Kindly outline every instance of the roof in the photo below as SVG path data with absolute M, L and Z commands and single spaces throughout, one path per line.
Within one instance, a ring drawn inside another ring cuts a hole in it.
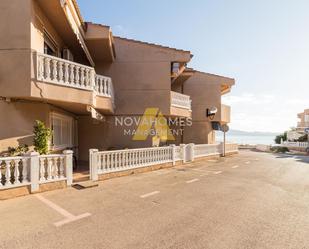
M 184 71 L 192 72 L 196 72 L 211 76 L 223 78 L 229 80 L 235 81 L 235 79 L 233 78 L 228 77 L 215 74 L 205 72 L 201 71 L 191 68 L 188 68 Z
M 76 10 L 78 16 L 83 26 L 84 29 L 85 27 L 85 23 L 81 14 L 81 12 L 77 2 L 77 0 L 72 0 L 72 2 Z
M 132 42 L 136 43 L 143 44 L 159 48 L 167 49 L 172 50 L 178 51 L 176 52 L 190 53 L 191 58 L 194 56 L 191 53 L 191 51 L 179 49 L 171 47 L 158 44 L 154 43 L 151 43 L 143 41 L 127 38 L 116 36 L 113 37 L 116 38 Z
M 111 29 L 110 26 L 101 24 L 100 23 L 96 23 L 88 21 L 86 21 L 85 24 L 88 25 L 88 24 L 93 25 L 99 26 L 104 28 Z

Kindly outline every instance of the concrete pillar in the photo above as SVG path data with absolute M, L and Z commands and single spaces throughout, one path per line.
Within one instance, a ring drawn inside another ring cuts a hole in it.
M 98 172 L 97 155 L 98 149 L 90 149 L 89 152 L 89 159 L 90 175 L 90 179 L 93 181 L 97 181 L 98 179 Z
M 33 193 L 39 191 L 39 176 L 40 168 L 39 159 L 39 153 L 37 152 L 31 152 L 30 155 L 30 180 L 31 184 L 30 189 L 31 193 Z
M 66 150 L 62 152 L 65 156 L 65 175 L 67 179 L 67 186 L 71 186 L 73 182 L 73 151 L 71 150 Z

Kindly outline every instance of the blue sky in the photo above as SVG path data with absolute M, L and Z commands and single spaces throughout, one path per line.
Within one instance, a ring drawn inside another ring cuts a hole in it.
M 83 16 L 86 21 L 93 21 L 111 26 L 113 33 L 117 35 L 166 45 L 192 51 L 194 57 L 188 66 L 207 72 L 219 74 L 235 78 L 236 84 L 231 93 L 224 97 L 224 102 L 232 106 L 232 128 L 250 131 L 282 131 L 296 125 L 297 119 L 296 114 L 309 106 L 309 1 L 305 0 L 215 0 L 197 0 L 193 1 L 175 0 L 158 0 L 154 1 L 136 0 L 124 1 L 78 0 L 79 5 Z

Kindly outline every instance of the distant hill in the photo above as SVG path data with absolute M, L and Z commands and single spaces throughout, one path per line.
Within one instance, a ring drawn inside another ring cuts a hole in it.
M 256 131 L 252 132 L 237 130 L 231 130 L 227 133 L 229 133 L 229 135 L 238 136 L 274 136 L 274 137 L 280 134 L 281 133 L 265 132 L 260 132 Z

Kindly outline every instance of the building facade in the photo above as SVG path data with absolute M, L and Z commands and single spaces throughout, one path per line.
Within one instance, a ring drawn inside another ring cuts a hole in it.
M 192 118 L 192 126 L 185 126 L 182 133 L 175 135 L 174 141 L 159 141 L 159 145 L 187 143 L 215 143 L 215 130 L 230 122 L 230 108 L 221 103 L 221 96 L 229 92 L 235 83 L 233 79 L 197 71 L 186 67 L 192 58 L 192 52 L 114 36 L 109 26 L 84 21 L 75 0 L 1 0 L 0 5 L 0 15 L 3 20 L 0 29 L 2 35 L 0 41 L 0 111 L 1 115 L 0 130 L 0 152 L 5 152 L 7 148 L 25 144 L 31 146 L 33 138 L 33 127 L 35 120 L 42 120 L 53 132 L 50 148 L 51 153 L 71 148 L 79 160 L 87 162 L 90 148 L 97 148 L 101 150 L 148 147 L 154 146 L 154 138 L 150 136 L 143 140 L 132 140 L 132 134 L 125 135 L 125 129 L 137 130 L 139 122 L 130 123 L 126 126 L 118 125 L 117 120 L 128 117 L 132 120 L 140 120 L 148 108 L 157 108 L 163 116 L 172 120 L 179 118 Z M 207 111 L 215 109 L 214 115 L 208 116 Z

